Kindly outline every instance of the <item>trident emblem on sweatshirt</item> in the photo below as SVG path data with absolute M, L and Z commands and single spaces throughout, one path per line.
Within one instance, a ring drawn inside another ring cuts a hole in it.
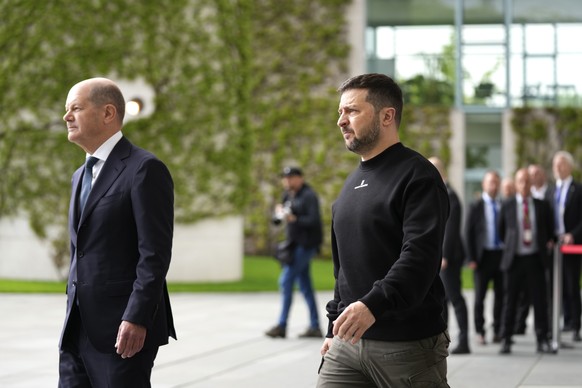
M 365 183 L 365 180 L 362 180 L 361 184 L 359 186 L 355 186 L 354 189 L 359 189 L 365 187 L 369 186 L 367 185 L 369 184 Z

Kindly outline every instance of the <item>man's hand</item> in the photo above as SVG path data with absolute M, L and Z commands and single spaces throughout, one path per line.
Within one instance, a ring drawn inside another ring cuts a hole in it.
M 333 334 L 341 339 L 345 341 L 349 341 L 353 344 L 357 343 L 367 329 L 370 328 L 375 321 L 375 317 L 364 303 L 358 301 L 349 305 L 333 323 Z
M 144 344 L 147 331 L 145 327 L 123 320 L 118 330 L 117 340 L 115 346 L 117 350 L 117 354 L 121 355 L 123 359 L 132 357 L 142 349 Z
M 447 259 L 443 257 L 441 261 L 441 270 L 443 270 L 447 268 L 448 266 L 448 261 Z
M 478 268 L 478 265 L 476 261 L 469 261 L 468 266 L 470 269 L 475 270 Z
M 574 243 L 574 239 L 572 234 L 570 233 L 565 233 L 561 238 L 562 243 L 565 245 L 575 244 Z
M 325 339 L 321 348 L 320 353 L 323 356 L 328 352 L 331 347 L 333 339 L 334 338 L 325 338 Z

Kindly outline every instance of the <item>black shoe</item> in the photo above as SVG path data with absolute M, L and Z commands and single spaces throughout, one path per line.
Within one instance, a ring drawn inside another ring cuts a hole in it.
M 493 338 L 492 342 L 496 344 L 498 344 L 502 342 L 502 337 L 496 334 L 496 335 L 493 336 Z
M 299 335 L 299 338 L 322 338 L 323 336 L 319 328 L 308 328 L 305 332 Z
M 546 340 L 542 340 L 537 342 L 537 353 L 552 353 L 552 349 L 548 341 Z
M 507 338 L 503 343 L 501 348 L 499 352 L 501 354 L 510 354 L 511 352 L 511 340 L 507 340 Z
M 468 344 L 460 344 L 450 352 L 452 353 L 450 354 L 471 354 Z
M 272 328 L 266 332 L 264 333 L 268 336 L 274 338 L 280 337 L 281 338 L 285 338 L 286 336 L 286 330 L 283 326 L 277 325 Z
M 580 335 L 580 332 L 575 332 L 573 335 L 573 341 L 576 342 L 582 342 L 582 339 Z

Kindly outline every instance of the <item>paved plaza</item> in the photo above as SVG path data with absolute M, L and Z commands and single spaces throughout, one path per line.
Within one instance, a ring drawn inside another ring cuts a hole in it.
M 287 339 L 270 339 L 262 333 L 274 324 L 279 311 L 279 296 L 275 293 L 184 294 L 171 294 L 178 337 L 178 341 L 171 340 L 170 344 L 161 348 L 153 372 L 153 388 L 224 388 L 237 387 L 260 388 L 311 388 L 315 386 L 320 359 L 319 351 L 322 341 L 318 339 L 298 339 L 297 335 L 305 329 L 308 321 L 308 312 L 300 294 L 296 292 Z M 0 294 L 0 388 L 35 388 L 56 387 L 58 355 L 57 344 L 65 309 L 65 295 L 27 294 Z M 454 388 L 551 388 L 582 387 L 582 343 L 571 344 L 571 333 L 563 333 L 563 346 L 556 354 L 535 354 L 535 339 L 532 333 L 530 316 L 526 336 L 516 336 L 512 355 L 498 355 L 498 344 L 479 345 L 471 343 L 472 355 L 451 355 L 448 360 L 450 386 Z M 332 292 L 320 292 L 316 295 L 323 323 L 325 319 L 324 307 Z M 455 340 L 457 331 L 451 310 L 451 337 Z M 473 293 L 469 290 L 466 294 L 468 305 L 472 306 Z M 491 311 L 488 298 L 487 312 Z

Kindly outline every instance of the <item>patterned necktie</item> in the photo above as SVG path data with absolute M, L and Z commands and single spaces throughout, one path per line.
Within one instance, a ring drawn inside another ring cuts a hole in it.
M 524 197 L 523 204 L 523 242 L 525 246 L 529 246 L 530 245 L 532 241 L 532 237 L 531 222 L 529 211 L 528 200 Z
M 99 159 L 91 156 L 86 161 L 81 190 L 79 201 L 79 214 L 81 214 L 83 210 L 90 192 L 91 190 L 93 175 L 92 169 Z

